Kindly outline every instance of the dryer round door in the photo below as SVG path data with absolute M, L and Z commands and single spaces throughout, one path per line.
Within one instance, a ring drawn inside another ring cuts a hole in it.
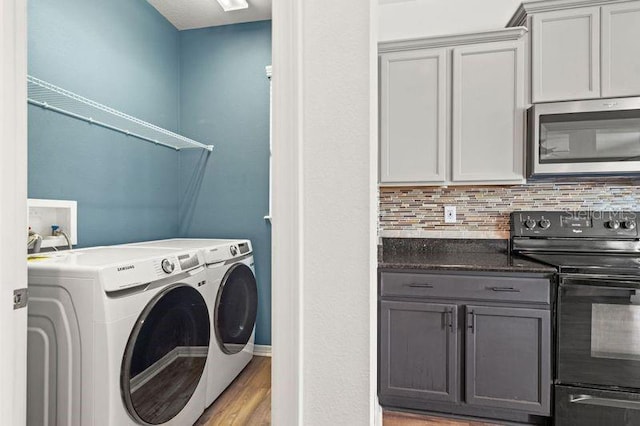
M 125 405 L 131 417 L 141 424 L 150 425 L 164 424 L 179 414 L 188 403 L 195 391 L 204 371 L 211 336 L 210 323 L 206 302 L 200 293 L 193 287 L 183 284 L 177 284 L 167 288 L 158 294 L 145 308 L 136 322 L 125 349 L 121 371 L 121 390 Z
M 245 264 L 239 263 L 232 266 L 225 275 L 221 283 L 216 300 L 215 311 L 215 321 L 214 325 L 217 341 L 223 352 L 227 354 L 234 354 L 242 351 L 250 339 L 255 325 L 257 312 L 257 284 L 253 271 Z

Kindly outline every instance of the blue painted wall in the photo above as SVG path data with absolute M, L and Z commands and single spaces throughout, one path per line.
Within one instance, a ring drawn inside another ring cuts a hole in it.
M 199 150 L 177 152 L 29 105 L 29 197 L 78 200 L 78 231 L 80 247 L 177 237 L 251 238 L 254 246 L 260 300 L 256 336 L 257 344 L 271 344 L 271 287 L 270 224 L 262 218 L 268 211 L 269 117 L 269 86 L 264 67 L 271 63 L 271 22 L 267 21 L 179 32 L 144 0 L 29 0 L 29 74 L 135 116 L 206 143 L 214 143 L 217 147 L 211 155 Z
M 179 32 L 144 0 L 28 0 L 28 72 L 32 75 L 142 119 L 172 130 L 179 129 L 180 73 Z M 70 199 L 78 201 L 78 223 L 79 247 L 173 237 L 178 234 L 178 177 L 179 157 L 177 152 L 29 105 L 29 170 L 28 193 L 31 198 Z
M 201 152 L 181 152 L 180 157 L 180 192 L 183 196 L 180 213 L 180 235 L 186 237 L 250 238 L 254 246 L 255 264 L 259 290 L 259 307 L 256 331 L 256 344 L 271 344 L 271 227 L 264 217 L 268 212 L 269 162 L 269 84 L 264 67 L 271 64 L 271 21 L 257 22 L 186 31 L 180 33 L 181 67 L 181 133 L 195 139 L 211 139 L 216 148 L 207 162 Z

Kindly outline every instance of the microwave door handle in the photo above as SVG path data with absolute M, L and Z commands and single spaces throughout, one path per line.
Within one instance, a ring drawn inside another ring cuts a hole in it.
M 619 399 L 598 397 L 590 395 L 584 394 L 580 394 L 576 395 L 569 395 L 569 402 L 571 403 L 598 406 L 611 407 L 625 409 L 640 410 L 640 401 L 626 400 Z

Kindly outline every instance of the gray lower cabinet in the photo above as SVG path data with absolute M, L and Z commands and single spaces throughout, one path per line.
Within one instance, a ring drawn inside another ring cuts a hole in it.
M 502 408 L 546 415 L 550 412 L 550 392 L 551 374 L 550 351 L 550 314 L 549 310 L 467 305 L 466 348 L 466 372 L 465 376 L 466 402 L 471 405 Z
M 411 398 L 421 400 L 457 402 L 458 398 L 457 331 L 457 305 L 407 302 L 382 301 L 380 311 L 380 390 L 384 395 Z
M 551 277 L 543 275 L 495 274 L 475 274 L 448 272 L 420 272 L 412 271 L 381 271 L 380 276 L 379 326 L 379 395 L 382 406 L 442 412 L 526 422 L 529 417 L 548 417 L 551 413 L 552 364 L 551 353 Z

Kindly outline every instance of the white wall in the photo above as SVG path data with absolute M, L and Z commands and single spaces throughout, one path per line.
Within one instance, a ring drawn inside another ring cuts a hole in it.
M 276 425 L 368 425 L 376 422 L 375 385 L 375 305 L 376 295 L 375 218 L 376 122 L 376 34 L 371 31 L 375 0 L 278 0 L 273 6 L 273 82 L 274 86 L 273 171 L 273 402 L 272 423 Z
M 387 41 L 436 35 L 471 32 L 504 27 L 523 0 L 380 0 L 379 17 L 379 41 Z

